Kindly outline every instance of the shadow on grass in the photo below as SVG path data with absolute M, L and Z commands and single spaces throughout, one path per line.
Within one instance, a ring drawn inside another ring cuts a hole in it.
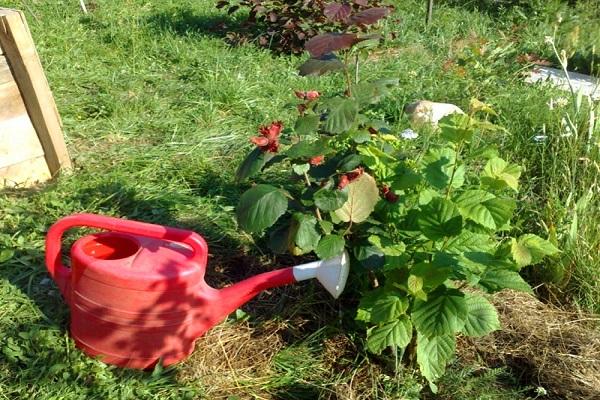
M 240 16 L 236 18 L 225 15 L 211 14 L 201 15 L 188 8 L 176 8 L 169 11 L 163 11 L 152 15 L 147 18 L 147 24 L 150 29 L 155 32 L 172 32 L 178 35 L 184 36 L 197 34 L 212 37 L 226 39 L 229 44 L 240 44 L 239 36 L 248 39 L 256 35 L 258 32 L 249 27 L 245 22 L 245 16 Z

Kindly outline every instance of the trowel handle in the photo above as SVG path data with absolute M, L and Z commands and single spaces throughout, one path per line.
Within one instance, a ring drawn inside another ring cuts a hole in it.
M 170 227 L 92 214 L 74 214 L 61 219 L 51 226 L 46 237 L 46 266 L 52 278 L 60 284 L 60 280 L 70 273 L 70 269 L 64 266 L 61 262 L 61 246 L 62 236 L 65 231 L 74 227 L 89 227 L 98 228 L 110 231 L 125 233 L 177 242 L 189 245 L 192 249 L 193 253 L 190 258 L 200 255 L 207 254 L 208 250 L 207 245 L 203 238 L 195 232 Z

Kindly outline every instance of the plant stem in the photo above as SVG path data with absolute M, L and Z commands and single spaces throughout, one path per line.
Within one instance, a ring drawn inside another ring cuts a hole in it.
M 346 52 L 344 58 L 344 63 L 345 65 L 344 72 L 347 86 L 346 91 L 346 95 L 347 97 L 351 97 L 351 86 L 352 84 L 348 66 L 349 60 L 349 52 Z
M 354 69 L 355 67 L 355 84 L 358 84 L 359 82 L 359 56 L 358 52 L 355 56 Z
M 307 187 L 310 187 L 311 185 L 310 179 L 309 178 L 306 172 L 303 173 L 303 174 Z
M 433 0 L 428 0 L 427 10 L 426 21 L 426 25 L 428 26 L 430 25 L 432 21 L 433 7 Z
M 453 180 L 455 176 L 455 172 L 456 172 L 459 159 L 459 156 L 462 150 L 463 145 L 464 141 L 461 141 L 458 146 L 456 150 L 455 158 L 452 172 L 446 193 L 446 199 L 449 199 L 452 189 Z

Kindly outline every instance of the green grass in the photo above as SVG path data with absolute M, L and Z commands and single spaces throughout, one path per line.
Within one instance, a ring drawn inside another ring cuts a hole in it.
M 82 356 L 66 335 L 68 312 L 43 267 L 44 233 L 54 221 L 70 213 L 86 211 L 190 228 L 205 236 L 216 261 L 227 279 L 237 279 L 239 272 L 230 265 L 245 257 L 262 255 L 261 246 L 236 228 L 233 209 L 243 189 L 234 184 L 233 175 L 258 125 L 279 118 L 289 125 L 293 115 L 283 110 L 294 89 L 314 89 L 327 93 L 338 87 L 341 77 L 301 78 L 294 72 L 302 57 L 276 56 L 251 44 L 230 48 L 214 25 L 215 20 L 238 24 L 214 8 L 210 1 L 192 0 L 150 2 L 142 0 L 101 0 L 90 14 L 84 17 L 75 1 L 38 2 L 9 0 L 3 6 L 24 9 L 63 120 L 66 139 L 75 164 L 74 172 L 38 189 L 11 190 L 0 193 L 0 249 L 12 249 L 15 255 L 0 266 L 0 398 L 82 399 L 127 398 L 183 398 L 203 395 L 203 382 L 179 382 L 174 369 L 153 374 L 120 370 Z M 579 2 L 575 13 L 568 14 L 565 3 L 542 2 L 533 8 L 481 9 L 481 2 L 466 2 L 461 6 L 438 2 L 432 26 L 425 28 L 423 1 L 397 2 L 397 13 L 403 22 L 386 24 L 398 34 L 364 69 L 363 77 L 398 76 L 402 85 L 375 111 L 398 129 L 409 126 L 401 108 L 407 102 L 422 98 L 455 103 L 466 109 L 471 96 L 491 103 L 499 112 L 498 120 L 509 133 L 487 138 L 502 145 L 507 157 L 526 165 L 520 224 L 547 236 L 555 226 L 557 240 L 564 245 L 572 231 L 568 258 L 542 268 L 561 271 L 559 287 L 584 308 L 600 311 L 598 234 L 595 222 L 599 214 L 597 197 L 579 212 L 577 229 L 572 230 L 574 204 L 597 179 L 593 169 L 596 158 L 580 169 L 577 163 L 588 142 L 582 134 L 577 141 L 561 139 L 560 117 L 546 106 L 550 98 L 565 94 L 522 84 L 517 54 L 534 51 L 551 60 L 553 56 L 543 44 L 544 35 L 552 34 L 556 12 L 562 10 L 566 26 L 582 20 L 582 37 L 590 37 L 598 17 L 597 1 Z M 289 346 L 273 359 L 275 377 L 262 388 L 277 398 L 336 398 L 332 386 L 347 384 L 364 363 L 371 363 L 360 354 L 337 373 L 324 374 L 323 360 L 309 330 L 293 331 Z M 441 386 L 441 397 L 460 399 L 526 397 L 509 373 L 499 370 L 480 375 L 457 363 Z M 383 361 L 385 374 L 367 374 L 363 398 L 416 398 L 422 382 L 409 373 L 399 379 Z M 280 310 L 282 320 L 299 311 L 309 318 L 312 295 L 291 310 Z M 532 140 L 544 129 L 552 139 L 545 145 Z M 568 28 L 559 39 L 567 40 Z M 597 135 L 591 145 L 597 151 Z

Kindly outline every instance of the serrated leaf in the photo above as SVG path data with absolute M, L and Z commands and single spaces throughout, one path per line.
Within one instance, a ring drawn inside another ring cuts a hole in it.
M 447 237 L 455 236 L 461 233 L 463 220 L 455 204 L 448 200 L 439 197 L 433 199 L 427 204 L 421 207 L 418 222 L 423 234 L 428 238 L 432 240 L 438 240 Z
M 302 136 L 311 134 L 317 131 L 319 125 L 320 119 L 319 115 L 312 114 L 308 114 L 297 118 L 294 128 L 295 133 Z
M 336 97 L 329 100 L 326 104 L 328 111 L 324 127 L 323 127 L 326 132 L 335 133 L 342 133 L 347 131 L 351 128 L 358 113 L 358 104 L 353 99 Z
M 385 348 L 394 346 L 402 348 L 406 347 L 410 343 L 412 336 L 412 325 L 410 320 L 407 316 L 403 316 L 398 319 L 380 326 L 375 327 L 370 330 L 367 335 L 367 347 L 369 351 L 376 354 L 380 354 Z
M 357 35 L 349 33 L 326 33 L 315 36 L 305 43 L 305 48 L 313 58 L 317 58 L 335 51 L 349 48 L 358 41 Z
M 319 189 L 314 195 L 314 201 L 316 206 L 320 209 L 327 212 L 337 210 L 345 204 L 348 199 L 348 194 L 344 191 L 333 189 Z
M 246 157 L 240 165 L 236 172 L 236 180 L 239 182 L 244 180 L 260 172 L 267 162 L 273 157 L 274 153 L 261 151 L 259 148 L 254 148 Z
M 392 187 L 396 189 L 405 190 L 410 189 L 418 185 L 421 181 L 421 175 L 409 168 L 403 166 L 395 169 L 395 175 L 392 179 Z
M 332 149 L 328 145 L 328 140 L 324 139 L 321 139 L 313 141 L 303 140 L 293 145 L 284 152 L 289 158 L 296 159 L 307 159 L 316 156 L 321 155 L 325 155 L 331 153 Z
M 467 252 L 483 251 L 484 252 L 490 251 L 493 249 L 494 245 L 489 236 L 481 234 L 474 233 L 467 230 L 463 230 L 460 235 L 450 238 L 446 243 L 444 250 L 449 253 L 456 254 L 461 254 Z
M 391 87 L 398 84 L 398 79 L 381 79 L 369 82 L 361 82 L 352 86 L 351 90 L 352 96 L 360 105 L 373 104 L 378 103 L 381 99 L 389 93 Z
M 412 310 L 412 320 L 418 332 L 428 337 L 457 333 L 463 327 L 467 313 L 466 305 L 463 293 L 456 289 L 449 289 L 441 287 L 429 294 L 427 302 L 417 299 L 414 302 Z
M 292 165 L 292 169 L 296 175 L 302 175 L 304 174 L 310 170 L 310 165 L 307 163 L 303 163 L 305 164 L 296 164 Z
M 333 54 L 326 54 L 322 56 L 315 58 L 311 58 L 304 62 L 299 68 L 299 75 L 304 76 L 315 75 L 320 76 L 332 71 L 343 70 L 346 66 Z
M 523 267 L 532 264 L 539 263 L 544 257 L 553 255 L 559 253 L 559 249 L 555 247 L 552 243 L 539 237 L 539 236 L 532 234 L 521 235 L 518 240 L 513 239 L 511 246 L 511 253 L 514 259 L 520 267 Z
M 268 246 L 274 253 L 279 254 L 283 254 L 287 251 L 290 246 L 291 241 L 290 236 L 289 224 L 286 224 L 275 229 L 270 232 Z
M 385 255 L 382 250 L 375 246 L 355 246 L 353 249 L 354 256 L 360 263 L 364 268 L 371 269 L 375 269 L 380 268 L 384 265 L 385 261 Z
M 479 337 L 484 336 L 496 330 L 500 329 L 500 324 L 497 312 L 494 306 L 483 296 L 474 294 L 467 294 L 465 297 L 467 308 L 467 316 L 463 330 L 464 333 L 469 336 Z
M 456 343 L 454 335 L 448 335 L 434 336 L 429 338 L 421 334 L 417 334 L 417 361 L 422 375 L 431 383 L 435 382 L 444 375 L 447 364 L 454 357 Z
M 367 322 L 371 321 L 371 314 L 373 307 L 375 303 L 384 293 L 384 289 L 381 287 L 366 293 L 361 297 L 357 310 L 356 320 Z
M 316 226 L 317 222 L 316 218 L 312 215 L 300 213 L 296 213 L 294 216 L 294 221 L 296 225 L 294 239 L 295 244 L 305 253 L 310 251 L 316 248 L 321 237 L 320 233 L 317 231 Z
M 411 276 L 415 276 L 421 278 L 421 288 L 434 289 L 440 285 L 448 279 L 452 272 L 452 268 L 449 266 L 438 265 L 427 262 L 422 262 L 414 265 L 410 270 Z
M 251 188 L 241 196 L 236 212 L 238 222 L 243 230 L 249 232 L 258 233 L 271 226 L 284 214 L 288 206 L 288 200 L 281 190 L 273 186 L 261 184 Z
M 436 189 L 446 189 L 450 183 L 451 178 L 452 180 L 452 188 L 460 188 L 464 183 L 464 165 L 457 165 L 453 175 L 454 165 L 456 161 L 456 155 L 455 151 L 449 148 L 443 148 L 441 149 L 431 149 L 423 159 L 424 165 L 423 173 L 428 183 Z
M 404 297 L 401 297 L 391 293 L 386 293 L 379 297 L 373 304 L 371 312 L 370 322 L 377 323 L 386 323 L 399 318 L 403 314 L 405 313 L 409 305 L 408 299 Z
M 503 199 L 497 198 L 491 193 L 481 190 L 467 190 L 457 197 L 455 201 L 463 217 L 467 218 L 489 229 L 498 230 L 509 221 L 517 204 L 511 199 Z
M 453 113 L 442 118 L 438 123 L 438 125 L 441 131 L 440 135 L 444 138 L 454 143 L 459 143 L 464 141 L 468 142 L 472 139 L 474 132 L 472 118 L 465 114 Z
M 496 292 L 505 289 L 511 289 L 528 293 L 533 293 L 532 289 L 526 281 L 520 276 L 518 272 L 502 268 L 488 268 L 482 275 L 479 281 L 479 285 L 491 292 Z
M 508 187 L 518 192 L 518 182 L 521 172 L 521 168 L 514 164 L 510 164 L 498 157 L 494 157 L 489 160 L 484 168 L 481 178 L 481 183 L 493 189 L 501 189 Z
M 421 292 L 423 288 L 423 278 L 419 276 L 414 275 L 410 274 L 408 278 L 407 283 L 407 287 L 409 292 L 414 295 Z
M 374 209 L 375 205 L 379 200 L 379 191 L 375 181 L 368 173 L 363 173 L 361 176 L 347 185 L 348 191 L 348 199 L 341 208 L 334 212 L 339 219 L 344 222 L 350 222 L 359 223 L 367 219 Z
M 324 15 L 331 21 L 346 21 L 350 14 L 352 10 L 351 6 L 345 3 L 330 3 L 325 6 L 323 10 Z
M 350 171 L 354 169 L 360 165 L 362 161 L 362 157 L 360 155 L 356 154 L 350 154 L 342 159 L 339 163 L 338 166 L 338 170 L 341 172 L 346 172 Z
M 320 259 L 325 260 L 335 257 L 339 255 L 343 252 L 345 244 L 345 240 L 342 236 L 329 234 L 322 237 L 320 240 L 316 249 L 316 253 Z
M 334 226 L 332 222 L 325 220 L 319 220 L 319 224 L 323 232 L 328 235 L 329 234 L 333 231 Z
M 351 16 L 350 19 L 351 23 L 358 25 L 369 25 L 373 24 L 390 14 L 391 10 L 386 7 L 374 7 L 372 8 L 363 10 Z

